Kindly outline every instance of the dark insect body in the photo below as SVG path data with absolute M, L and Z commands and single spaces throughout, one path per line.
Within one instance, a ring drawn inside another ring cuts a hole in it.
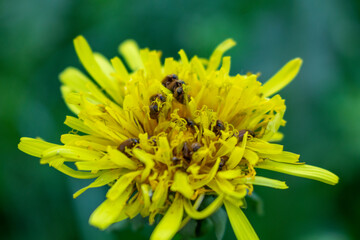
M 184 99 L 185 93 L 182 87 L 177 87 L 174 92 L 174 97 L 178 102 L 183 103 L 184 103 L 185 97 Z
M 199 150 L 202 146 L 199 142 L 194 142 L 190 145 L 189 143 L 185 142 L 183 147 L 183 151 L 182 149 L 184 159 L 188 160 L 189 161 L 191 160 L 193 153 Z
M 134 147 L 135 145 L 139 143 L 139 139 L 137 138 L 130 138 L 126 140 L 119 145 L 117 149 L 122 152 L 125 153 L 128 157 L 129 155 L 125 152 L 126 148 L 130 149 Z
M 185 119 L 187 123 L 187 127 L 188 126 L 192 128 L 194 128 L 196 124 L 195 123 L 192 119 L 188 118 Z
M 236 137 L 238 138 L 238 142 L 239 142 L 243 141 L 243 138 L 246 132 L 248 132 L 248 135 L 252 135 L 250 136 L 255 137 L 255 133 L 251 130 L 243 129 L 245 130 L 240 130 L 237 136 Z
M 213 132 L 217 135 L 221 135 L 221 131 L 224 131 L 225 129 L 224 123 L 220 120 L 217 120 L 215 126 L 213 128 Z
M 149 107 L 150 111 L 150 118 L 153 119 L 157 119 L 159 114 L 161 110 L 161 106 L 158 106 L 158 102 L 157 104 L 156 99 L 159 99 L 162 103 L 166 101 L 166 97 L 162 94 L 156 94 L 150 97 L 150 102 L 151 102 Z
M 183 80 L 179 80 L 177 76 L 178 75 L 172 74 L 167 76 L 162 80 L 162 85 L 168 89 L 174 94 L 174 98 L 179 102 L 183 104 L 184 104 L 185 98 L 185 93 L 183 87 L 184 84 L 185 86 L 185 82 Z
M 222 170 L 222 169 L 226 162 L 229 158 L 228 156 L 222 156 L 220 159 L 219 168 L 218 169 L 219 171 Z
M 168 85 L 178 79 L 177 75 L 173 74 L 166 76 L 162 81 L 162 85 L 169 89 L 168 86 Z

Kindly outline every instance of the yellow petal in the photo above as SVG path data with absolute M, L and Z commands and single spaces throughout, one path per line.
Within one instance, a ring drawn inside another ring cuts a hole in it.
M 231 57 L 227 56 L 229 57 L 223 57 L 222 64 L 220 71 L 224 74 L 229 74 L 230 70 L 231 62 Z
M 116 57 L 112 59 L 111 58 L 111 62 L 114 68 L 119 76 L 123 82 L 127 82 L 130 78 L 128 72 L 125 67 L 121 60 L 117 57 Z
M 269 142 L 279 142 L 284 138 L 284 134 L 280 132 L 276 132 L 271 138 L 270 140 L 269 138 Z
M 219 195 L 213 202 L 204 209 L 201 211 L 197 211 L 195 207 L 193 206 L 192 205 L 189 199 L 185 200 L 184 201 L 184 207 L 186 212 L 191 218 L 196 219 L 203 219 L 208 217 L 211 215 L 222 206 L 224 197 L 223 195 Z
M 151 198 L 152 194 L 152 190 L 150 185 L 148 184 L 141 184 L 141 191 L 143 199 L 143 208 L 141 212 L 141 214 L 144 218 L 145 217 L 149 215 L 149 210 L 151 202 L 150 196 Z
M 104 57 L 98 54 L 94 55 L 89 45 L 83 36 L 79 36 L 74 39 L 74 44 L 76 52 L 82 64 L 87 71 L 102 88 L 107 91 L 112 98 L 119 103 L 122 103 L 122 99 L 119 93 L 117 85 L 115 79 L 109 77 L 108 72 L 108 66 L 112 67 L 111 66 Z
M 122 210 L 120 215 L 115 219 L 114 223 L 120 222 L 124 220 L 129 218 L 127 214 L 125 212 L 125 206 L 123 210 Z
M 163 163 L 169 165 L 171 164 L 170 159 L 171 151 L 167 137 L 162 136 L 164 137 L 159 137 L 158 142 L 159 148 L 157 152 L 156 153 L 156 157 L 158 161 Z
M 118 167 L 133 170 L 137 169 L 137 167 L 138 167 L 136 162 L 129 158 L 123 153 L 110 147 L 108 147 L 107 151 L 109 155 L 110 161 L 114 162 Z
M 78 115 L 81 111 L 81 99 L 79 95 L 80 94 L 74 94 L 74 93 L 71 88 L 70 88 L 67 86 L 61 86 L 60 89 L 63 97 L 68 108 L 76 115 Z
M 230 156 L 228 160 L 226 161 L 226 165 L 228 169 L 232 169 L 236 167 L 238 165 L 242 158 L 244 154 L 245 149 L 241 147 L 235 147 Z
M 267 97 L 279 91 L 287 85 L 295 78 L 299 71 L 302 64 L 302 60 L 299 58 L 297 58 L 290 61 L 284 66 L 271 78 L 263 85 L 262 94 L 263 92 L 264 97 Z
M 168 181 L 164 180 L 167 178 L 167 172 L 166 170 L 164 174 L 160 179 L 160 181 L 157 186 L 153 194 L 152 199 L 152 204 L 150 208 L 150 211 L 154 211 L 155 210 L 163 207 L 166 201 L 168 194 Z
M 205 196 L 205 194 L 200 194 L 198 198 L 196 199 L 194 204 L 193 207 L 196 211 L 199 208 Z M 187 216 L 183 219 L 179 228 L 180 231 L 191 219 L 191 218 L 189 215 Z
M 140 175 L 141 171 L 135 171 L 137 172 L 132 172 L 122 175 L 116 182 L 109 190 L 106 195 L 106 197 L 112 200 L 114 200 L 120 196 L 127 188 L 135 178 L 136 177 L 139 175 Z
M 204 178 L 198 181 L 196 181 L 192 183 L 192 187 L 195 189 L 197 189 L 209 183 L 215 176 L 219 168 L 219 166 L 221 159 L 219 158 L 218 157 L 214 165 L 211 169 L 208 174 L 206 174 Z
M 40 139 L 35 139 L 26 137 L 22 137 L 20 140 L 20 142 L 18 145 L 19 150 L 23 151 L 23 152 L 36 157 L 42 157 L 42 153 L 46 150 L 55 147 L 59 146 L 58 145 L 50 143 L 47 142 Z
M 256 185 L 269 187 L 279 189 L 287 189 L 288 187 L 285 182 L 277 180 L 259 176 L 256 176 L 252 178 L 250 177 L 239 178 L 232 181 L 233 184 L 251 184 Z
M 174 182 L 171 187 L 171 191 L 178 192 L 180 193 L 187 198 L 191 198 L 194 192 L 193 188 L 192 187 L 189 183 L 188 176 L 186 173 L 179 171 L 178 171 L 175 173 Z
M 224 201 L 224 203 L 230 222 L 237 239 L 242 240 L 254 240 L 259 239 L 257 235 L 248 220 L 245 215 L 240 208 L 234 205 L 230 202 L 228 201 Z
M 209 72 L 217 69 L 220 63 L 222 57 L 224 53 L 236 45 L 236 42 L 232 39 L 227 39 L 218 45 L 212 54 L 209 61 L 207 71 Z
M 178 52 L 179 54 L 183 65 L 187 66 L 189 63 L 188 57 L 187 56 L 184 50 L 182 49 Z
M 138 137 L 140 141 L 140 145 L 139 143 L 140 148 L 148 152 L 151 152 L 153 148 L 153 147 L 150 143 L 148 134 L 146 133 L 142 134 L 139 134 Z
M 107 150 L 107 146 L 110 146 L 115 144 L 113 142 L 106 139 L 90 135 L 84 135 L 68 134 L 64 134 L 62 135 L 61 136 L 61 141 L 64 145 L 68 145 L 87 148 L 90 149 L 97 151 L 101 151 L 106 152 Z
M 94 151 L 78 147 L 68 146 L 56 146 L 43 151 L 42 156 L 44 158 L 46 158 L 56 156 L 61 156 L 65 158 L 70 158 L 78 160 L 87 161 L 93 161 L 100 160 L 103 155 L 104 155 L 102 152 Z
M 294 163 L 298 162 L 300 155 L 293 153 L 285 151 L 281 152 L 283 153 L 277 154 L 259 154 L 259 157 L 263 158 L 267 158 L 275 161 L 287 163 Z
M 108 160 L 106 155 L 105 157 L 98 161 L 80 161 L 75 163 L 76 166 L 78 170 L 82 170 L 95 172 L 101 170 L 106 170 L 118 168 L 118 166 L 114 163 Z
M 101 69 L 105 75 L 109 78 L 111 82 L 110 84 L 118 90 L 118 86 L 115 79 L 113 79 L 113 76 L 115 72 L 115 70 L 112 65 L 106 57 L 99 53 L 95 53 L 97 52 L 93 53 L 95 59 Z
M 283 110 L 278 112 L 277 112 L 272 120 L 269 121 L 265 130 L 265 135 L 261 138 L 266 141 L 270 140 L 277 132 L 280 127 L 283 120 L 283 115 L 284 117 L 285 110 Z
M 106 229 L 109 226 L 118 220 L 118 219 L 122 214 L 122 212 L 126 204 L 126 202 L 130 196 L 132 192 L 132 186 L 129 186 L 123 194 L 118 198 L 114 200 L 107 199 L 98 207 L 96 209 L 91 215 L 89 221 L 90 224 L 99 228 L 102 230 Z
M 137 44 L 134 40 L 125 40 L 119 47 L 119 52 L 122 54 L 130 68 L 134 71 L 140 68 L 143 68 L 143 64 L 140 56 L 140 52 L 139 48 Z
M 174 201 L 167 211 L 166 213 L 154 230 L 150 238 L 152 240 L 169 240 L 173 238 L 176 233 L 179 229 L 182 220 L 183 214 L 183 201 L 181 197 L 180 198 L 178 194 L 177 195 Z
M 88 189 L 90 188 L 94 188 L 99 187 L 106 185 L 111 182 L 118 178 L 121 172 L 119 171 L 121 170 L 112 170 L 114 171 L 109 171 L 104 173 L 97 178 L 96 180 L 86 187 L 83 188 L 79 190 L 75 193 L 73 194 L 73 198 L 76 198 Z
M 68 161 L 70 160 L 69 159 L 60 157 L 61 156 L 53 156 L 55 157 L 48 158 L 44 158 L 40 159 L 40 164 L 49 164 L 50 167 L 54 167 L 55 168 L 60 166 L 64 164 L 65 161 L 72 162 L 73 160 Z
M 87 126 L 85 125 L 83 121 L 77 118 L 70 116 L 66 116 L 66 120 L 65 120 L 64 124 L 75 130 L 77 130 L 84 133 L 91 135 L 97 135 L 96 132 L 95 132 Z
M 283 148 L 283 146 L 278 144 L 272 144 L 260 139 L 255 138 L 251 141 L 248 141 L 246 147 L 247 148 L 259 153 L 270 154 L 279 154 L 282 152 Z
M 87 93 L 88 91 L 86 85 L 90 83 L 91 84 L 92 84 L 91 80 L 79 70 L 73 67 L 68 67 L 59 75 L 60 81 L 65 85 L 69 87 L 74 91 Z
M 309 165 L 303 164 L 292 164 L 276 162 L 269 160 L 265 160 L 254 167 L 270 170 L 292 175 L 311 179 L 323 182 L 332 185 L 338 184 L 339 177 L 332 173 L 331 172 L 321 168 Z
M 220 139 L 219 140 L 222 144 L 222 145 L 218 151 L 215 157 L 218 157 L 223 156 L 227 154 L 232 151 L 235 147 L 238 141 L 236 137 L 232 137 L 225 141 Z
M 206 78 L 206 73 L 205 69 L 203 65 L 197 56 L 194 56 L 191 61 L 192 65 L 194 68 L 195 72 L 199 75 L 199 79 L 202 81 L 204 81 Z
M 226 170 L 220 171 L 216 174 L 221 178 L 226 179 L 231 179 L 240 177 L 242 173 L 242 171 L 239 167 L 238 169 Z
M 254 152 L 250 150 L 246 149 L 245 148 L 244 156 L 245 160 L 246 158 L 250 164 L 254 165 L 258 162 L 259 158 L 259 156 Z
M 141 51 L 140 49 L 140 54 L 144 67 L 146 73 L 150 79 L 153 78 L 158 79 L 162 77 L 162 68 L 161 64 L 160 59 L 161 54 L 155 51 L 150 51 L 147 49 L 142 49 Z
M 164 71 L 165 75 L 169 75 L 175 72 L 176 67 L 176 63 L 173 58 L 166 58 L 164 64 Z
M 127 216 L 131 219 L 135 217 L 135 216 L 139 214 L 143 206 L 143 202 L 140 198 L 140 194 L 135 194 L 132 199 L 130 199 L 128 204 L 126 205 L 124 210 Z
M 64 164 L 63 164 L 59 166 L 53 165 L 54 168 L 63 173 L 71 177 L 81 179 L 90 179 L 95 178 L 102 174 L 102 172 L 95 173 L 87 172 L 77 171 L 69 167 Z
M 221 177 L 217 177 L 216 176 L 215 181 L 219 189 L 228 196 L 230 197 L 238 200 L 242 199 L 246 196 L 247 192 L 245 188 L 240 190 L 240 191 L 235 189 L 235 186 L 229 181 L 225 179 L 219 178 Z M 239 204 L 243 204 L 239 201 L 238 203 Z
M 155 164 L 153 160 L 153 155 L 147 153 L 140 149 L 135 148 L 133 151 L 134 156 L 138 159 L 143 163 L 145 164 L 145 168 L 143 171 L 141 178 L 141 182 L 143 182 L 149 175 Z

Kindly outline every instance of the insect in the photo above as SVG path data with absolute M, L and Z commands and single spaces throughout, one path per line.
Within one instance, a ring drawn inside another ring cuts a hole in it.
M 196 142 L 192 143 L 191 147 L 193 152 L 195 152 L 199 150 L 202 146 L 199 142 Z
M 215 125 L 213 129 L 213 131 L 216 135 L 220 135 L 222 130 L 223 132 L 225 129 L 224 123 L 220 120 L 217 120 Z
M 181 87 L 177 87 L 174 92 L 174 97 L 178 102 L 183 103 L 184 103 L 185 98 L 184 97 L 185 94 L 183 88 Z
M 153 119 L 157 119 L 158 116 L 160 111 L 159 107 L 157 103 L 153 103 L 149 106 L 150 112 L 150 118 Z
M 183 156 L 186 160 L 190 160 L 192 155 L 192 152 L 190 147 L 188 143 L 186 142 L 185 141 L 183 148 Z
M 192 119 L 188 118 L 185 119 L 187 123 L 187 127 L 188 126 L 192 128 L 194 128 L 196 124 L 195 123 Z
M 130 138 L 126 140 L 119 145 L 117 149 L 122 152 L 126 154 L 128 156 L 129 156 L 125 151 L 127 147 L 129 149 L 134 147 L 135 145 L 139 143 L 139 139 L 137 138 Z
M 202 146 L 199 142 L 195 142 L 190 145 L 189 143 L 185 142 L 183 147 L 183 151 L 182 149 L 184 159 L 189 160 L 191 160 L 193 153 L 199 150 Z
M 167 85 L 167 87 L 170 91 L 174 93 L 177 88 L 182 87 L 183 84 L 184 86 L 185 82 L 181 80 L 176 80 Z
M 255 137 L 255 133 L 251 130 L 243 129 L 245 130 L 240 130 L 237 136 L 238 140 L 238 142 L 241 142 L 243 139 L 245 133 L 248 132 L 248 134 L 252 136 L 253 137 Z
M 172 74 L 167 76 L 163 79 L 162 84 L 164 86 L 168 89 L 174 94 L 174 98 L 181 103 L 184 103 L 185 97 L 184 98 L 185 94 L 183 87 L 184 84 L 185 86 L 185 82 L 183 80 L 179 80 L 177 76 L 178 75 Z
M 229 158 L 228 156 L 222 156 L 220 159 L 219 168 L 218 169 L 219 171 L 222 170 L 222 169 L 226 162 Z
M 150 102 L 153 102 L 157 100 L 155 99 L 159 99 L 161 102 L 165 102 L 166 100 L 166 96 L 165 96 L 162 94 L 156 94 L 150 97 Z
M 162 85 L 166 87 L 167 89 L 168 87 L 168 85 L 176 80 L 178 80 L 178 79 L 177 75 L 173 74 L 166 76 L 162 81 Z
M 180 158 L 176 157 L 172 157 L 172 159 L 171 159 L 174 164 L 176 165 L 180 164 L 181 160 Z
M 151 140 L 148 142 L 154 146 L 158 145 L 157 144 L 156 138 L 152 136 L 148 136 L 148 140 Z
M 156 99 L 158 99 L 162 102 L 164 102 L 166 101 L 166 97 L 162 94 L 156 94 L 150 97 L 150 101 L 151 103 L 149 107 L 150 111 L 150 118 L 153 119 L 157 119 L 159 114 L 161 110 L 161 105 L 159 108 L 158 102 L 157 104 Z

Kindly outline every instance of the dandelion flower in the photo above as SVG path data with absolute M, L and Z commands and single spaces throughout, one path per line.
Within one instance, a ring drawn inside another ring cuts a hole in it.
M 61 145 L 49 143 L 39 138 L 22 137 L 18 148 L 27 154 L 40 158 L 40 164 L 46 164 L 71 177 L 82 179 L 96 179 L 90 184 L 73 194 L 74 199 L 90 188 L 109 186 L 105 200 L 90 216 L 90 224 L 102 229 L 108 228 L 111 224 L 140 215 L 148 218 L 150 224 L 154 224 L 156 215 L 163 215 L 152 234 L 150 239 L 170 239 L 191 219 L 205 219 L 224 204 L 234 232 L 238 239 L 259 239 L 241 209 L 244 205 L 244 198 L 252 193 L 255 185 L 281 189 L 289 188 L 285 182 L 256 175 L 256 169 L 264 169 L 316 180 L 332 185 L 338 183 L 338 177 L 329 171 L 299 162 L 299 155 L 283 150 L 283 146 L 272 142 L 281 140 L 283 135 L 277 130 L 286 123 L 283 118 L 286 107 L 283 99 L 275 94 L 289 83 L 297 74 L 303 61 L 297 58 L 289 62 L 263 85 L 258 80 L 256 74 L 230 76 L 230 57 L 223 54 L 236 44 L 231 38 L 217 46 L 208 60 L 195 56 L 189 59 L 183 50 L 178 51 L 181 59 L 167 58 L 161 63 L 161 52 L 142 49 L 132 40 L 125 41 L 118 47 L 127 67 L 118 56 L 109 61 L 101 54 L 93 52 L 84 38 L 80 36 L 74 40 L 75 50 L 83 66 L 94 81 L 77 69 L 70 66 L 60 74 L 61 91 L 67 105 L 76 117 L 66 116 L 65 124 L 74 130 L 61 136 Z M 214 201 L 203 210 L 198 210 L 204 196 L 215 195 Z

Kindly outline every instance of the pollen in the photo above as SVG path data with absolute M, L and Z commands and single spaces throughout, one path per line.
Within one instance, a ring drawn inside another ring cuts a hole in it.
M 302 60 L 298 58 L 291 60 L 263 85 L 257 79 L 260 74 L 230 75 L 230 57 L 223 55 L 236 44 L 231 38 L 217 46 L 208 60 L 195 56 L 190 59 L 183 50 L 179 51 L 179 59 L 169 58 L 161 59 L 161 52 L 139 48 L 135 41 L 127 40 L 118 47 L 124 62 L 118 57 L 108 60 L 103 55 L 93 52 L 85 39 L 81 35 L 74 40 L 75 49 L 80 61 L 91 78 L 74 67 L 69 67 L 60 74 L 62 96 L 74 116 L 66 116 L 65 124 L 74 130 L 60 137 L 61 144 L 52 144 L 38 138 L 22 137 L 18 148 L 27 154 L 40 158 L 40 164 L 46 164 L 71 177 L 82 179 L 95 179 L 92 183 L 73 194 L 74 199 L 90 188 L 109 186 L 104 202 L 92 213 L 89 223 L 103 230 L 114 223 L 140 215 L 148 218 L 150 224 L 154 224 L 155 216 L 162 215 L 162 219 L 155 227 L 150 239 L 171 239 L 191 219 L 205 219 L 224 205 L 237 239 L 259 239 L 242 211 L 245 197 L 252 194 L 254 187 L 263 186 L 279 189 L 289 188 L 285 182 L 257 175 L 256 169 L 264 169 L 316 180 L 333 185 L 338 182 L 338 176 L 326 170 L 299 162 L 299 155 L 284 150 L 282 145 L 273 142 L 281 141 L 283 134 L 278 131 L 287 122 L 283 119 L 286 108 L 284 100 L 276 93 L 292 81 L 301 67 Z M 213 195 L 215 200 L 203 210 L 197 210 L 204 198 Z

